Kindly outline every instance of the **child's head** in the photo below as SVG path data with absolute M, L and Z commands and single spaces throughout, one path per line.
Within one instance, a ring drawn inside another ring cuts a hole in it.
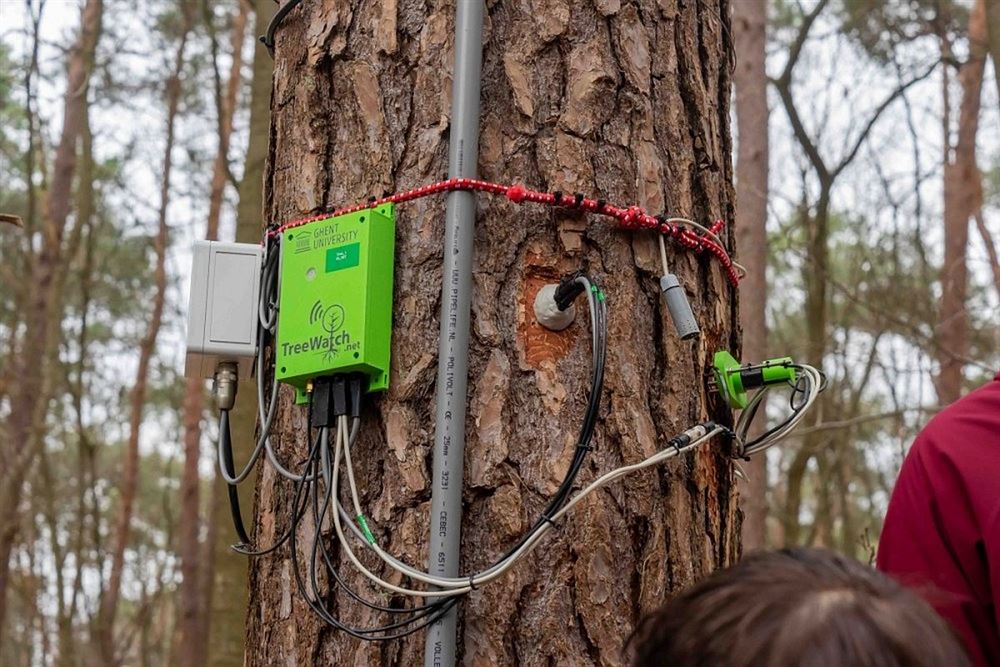
M 701 666 L 726 667 L 794 667 L 851 665 L 857 667 L 964 667 L 969 663 L 959 643 L 945 622 L 921 599 L 873 569 L 829 551 L 814 549 L 790 549 L 751 554 L 733 567 L 718 572 L 680 594 L 641 622 L 630 641 L 636 667 L 656 666 L 685 667 Z

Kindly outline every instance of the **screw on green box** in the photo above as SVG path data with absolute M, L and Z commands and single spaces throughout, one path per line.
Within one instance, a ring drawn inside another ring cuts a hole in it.
M 747 390 L 767 385 L 795 382 L 796 376 L 793 360 L 789 357 L 773 359 L 757 364 L 743 366 L 727 351 L 723 350 L 714 354 L 713 365 L 717 389 L 731 407 L 743 409 L 748 404 Z
M 281 236 L 281 256 L 275 368 L 277 379 L 296 388 L 298 403 L 306 402 L 309 383 L 314 378 L 341 373 L 360 372 L 368 377 L 368 392 L 388 388 L 392 321 L 395 226 L 393 205 L 388 205 L 313 222 L 286 230 Z

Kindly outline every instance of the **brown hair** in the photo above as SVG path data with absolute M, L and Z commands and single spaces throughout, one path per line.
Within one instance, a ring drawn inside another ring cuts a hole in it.
M 641 622 L 629 641 L 635 666 L 696 667 L 811 667 L 849 665 L 860 667 L 963 667 L 970 664 L 961 646 L 945 622 L 923 600 L 880 573 L 849 558 L 821 549 L 787 549 L 752 554 L 731 568 L 717 572 L 676 597 Z

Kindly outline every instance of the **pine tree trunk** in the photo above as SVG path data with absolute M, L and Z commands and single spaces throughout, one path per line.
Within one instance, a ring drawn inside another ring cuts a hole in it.
M 202 481 L 200 476 L 202 421 L 204 413 L 205 381 L 199 377 L 189 377 L 186 381 L 183 405 L 184 447 L 185 456 L 180 488 L 181 505 L 179 539 L 182 579 L 179 589 L 176 655 L 183 664 L 200 665 L 206 662 L 208 654 L 209 607 L 211 595 L 212 561 L 203 557 L 207 551 L 200 538 L 202 522 L 200 493 Z M 230 168 L 228 155 L 238 94 L 242 85 L 243 48 L 249 7 L 245 2 L 237 2 L 236 12 L 233 16 L 229 42 L 230 65 L 224 88 L 220 77 L 216 79 L 216 108 L 218 127 L 218 142 L 209 193 L 209 205 L 205 239 L 218 240 L 222 207 Z M 211 15 L 206 15 L 205 21 L 211 33 L 213 48 L 213 65 L 218 75 L 217 38 Z
M 964 359 L 968 351 L 968 319 L 966 313 L 968 278 L 967 258 L 969 221 L 982 203 L 981 177 L 976 162 L 976 141 L 981 103 L 981 92 L 987 54 L 987 33 L 985 0 L 977 0 L 970 15 L 968 28 L 970 52 L 968 61 L 961 66 L 959 76 L 962 94 L 959 111 L 957 138 L 953 157 L 947 154 L 944 169 L 944 263 L 941 273 L 942 292 L 937 329 L 942 350 L 939 354 L 940 369 L 936 384 L 939 401 L 944 406 L 961 397 Z
M 585 316 L 563 333 L 549 333 L 534 323 L 531 306 L 538 287 L 584 265 L 601 281 L 609 302 L 609 347 L 604 399 L 593 452 L 580 481 L 627 462 L 637 462 L 715 406 L 705 392 L 704 371 L 714 350 L 737 346 L 733 294 L 718 267 L 688 253 L 672 252 L 673 268 L 688 287 L 703 334 L 697 343 L 681 343 L 659 301 L 656 242 L 652 234 L 620 232 L 605 221 L 480 197 L 476 235 L 462 570 L 483 566 L 513 541 L 545 504 L 570 460 L 589 382 L 589 331 Z M 493 2 L 485 29 L 479 176 L 484 179 L 589 194 L 703 220 L 734 215 L 729 127 L 731 46 L 728 2 L 575 2 Z M 454 4 L 389 2 L 302 3 L 277 31 L 270 153 L 265 191 L 267 220 L 281 221 L 440 179 L 445 174 L 450 106 Z M 731 469 L 721 445 L 716 444 L 631 478 L 589 498 L 536 553 L 501 579 L 475 592 L 461 604 L 460 653 L 465 664 L 622 664 L 621 648 L 640 614 L 660 604 L 665 596 L 737 556 L 739 529 Z M 413 563 L 425 563 L 444 210 L 443 198 L 406 204 L 398 210 L 393 359 L 391 389 L 368 407 L 355 456 L 374 523 L 390 549 Z M 423 636 L 383 645 L 360 644 L 322 626 L 296 592 L 286 549 L 251 563 L 246 664 L 420 664 Z M 257 486 L 255 539 L 265 546 L 286 527 L 292 490 L 265 465 Z M 280 457 L 299 461 L 305 454 L 304 414 L 284 389 L 274 432 Z M 379 621 L 338 597 L 338 611 L 356 624 Z M 347 568 L 350 583 L 372 594 Z
M 25 278 L 31 286 L 26 306 L 24 334 L 14 359 L 12 377 L 17 387 L 12 390 L 10 413 L 4 428 L 0 451 L 4 463 L 0 468 L 0 656 L 4 655 L 7 602 L 11 580 L 12 556 L 21 519 L 23 486 L 42 443 L 38 427 L 44 420 L 47 398 L 43 379 L 47 371 L 43 363 L 58 344 L 58 328 L 53 332 L 52 319 L 60 316 L 61 296 L 60 274 L 62 270 L 64 237 L 72 201 L 72 193 L 77 161 L 77 146 L 85 116 L 90 78 L 102 25 L 103 5 L 102 0 L 88 0 L 82 9 L 79 35 L 67 57 L 67 73 L 63 112 L 63 123 L 55 156 L 52 178 L 49 187 L 40 242 L 41 248 L 30 264 L 31 274 Z M 33 222 L 33 216 L 29 216 L 29 229 Z
M 131 526 L 138 487 L 140 458 L 139 445 L 149 374 L 166 304 L 166 256 L 169 243 L 168 213 L 171 195 L 171 176 L 176 123 L 180 105 L 186 45 L 194 23 L 194 4 L 189 0 L 184 0 L 181 7 L 183 20 L 170 74 L 166 83 L 167 110 L 164 155 L 160 184 L 157 233 L 152 244 L 155 256 L 154 275 L 155 290 L 146 332 L 140 342 L 138 366 L 129 398 L 129 436 L 125 446 L 121 477 L 118 487 L 119 503 L 112 542 L 111 563 L 107 583 L 102 590 L 95 628 L 95 647 L 103 664 L 114 665 L 118 659 L 114 636 L 125 567 L 125 552 L 130 542 Z
M 766 315 L 767 283 L 764 268 L 767 264 L 767 210 L 769 155 L 766 54 L 767 3 L 763 0 L 743 0 L 732 5 L 737 65 L 734 76 L 738 131 L 736 236 L 738 253 L 743 263 L 753 268 L 740 285 L 740 310 L 744 358 L 749 361 L 761 360 L 767 357 L 767 338 Z M 767 476 L 766 456 L 758 456 L 745 464 L 749 480 L 740 487 L 741 505 L 744 515 L 742 534 L 743 546 L 746 550 L 764 547 L 766 542 L 767 494 Z

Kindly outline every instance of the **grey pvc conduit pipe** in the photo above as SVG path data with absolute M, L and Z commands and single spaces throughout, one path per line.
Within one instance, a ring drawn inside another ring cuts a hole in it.
M 446 213 L 438 365 L 436 392 L 436 425 L 433 455 L 432 490 L 428 571 L 436 575 L 454 577 L 459 574 L 463 475 L 474 230 L 476 203 L 474 192 L 454 191 L 448 196 Z M 480 0 L 458 0 L 455 27 L 455 44 L 449 154 L 449 178 L 477 178 L 484 3 Z M 425 667 L 451 667 L 456 664 L 457 634 L 457 607 L 453 607 L 450 612 L 428 628 L 425 649 Z

